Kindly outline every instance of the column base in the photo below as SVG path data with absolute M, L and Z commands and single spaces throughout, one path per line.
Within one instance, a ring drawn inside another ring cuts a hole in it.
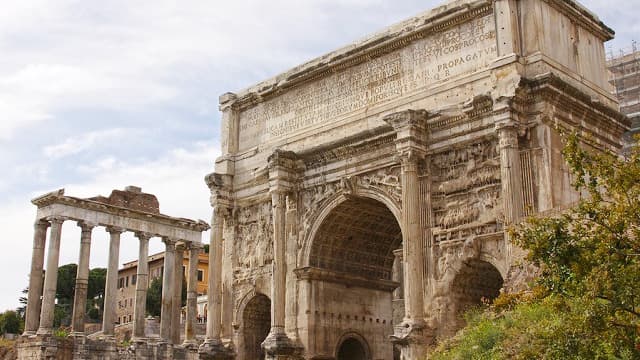
M 43 328 L 39 328 L 36 333 L 35 335 L 40 336 L 48 336 L 53 334 L 53 329 Z
M 236 358 L 233 350 L 226 346 L 218 339 L 206 339 L 204 343 L 199 347 L 198 351 L 200 359 L 207 360 L 228 360 Z
M 302 347 L 297 344 L 293 341 L 283 332 L 271 332 L 263 342 L 261 346 L 265 353 L 265 359 L 272 360 L 280 360 L 301 359 L 301 353 Z
M 394 334 L 390 336 L 392 342 L 400 347 L 401 353 L 401 360 L 419 359 L 426 357 L 427 347 L 433 344 L 435 338 L 432 329 L 428 328 L 423 321 L 416 321 L 405 319 L 403 322 L 394 328 Z

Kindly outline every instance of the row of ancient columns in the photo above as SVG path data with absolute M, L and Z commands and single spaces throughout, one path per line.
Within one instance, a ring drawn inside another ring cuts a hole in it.
M 53 330 L 61 231 L 64 218 L 54 216 L 37 220 L 35 224 L 33 249 L 24 335 L 50 335 Z M 161 237 L 166 246 L 164 262 L 164 271 L 161 322 L 161 339 L 176 345 L 180 342 L 180 319 L 182 284 L 182 263 L 185 249 L 189 249 L 189 262 L 187 282 L 187 314 L 185 324 L 185 343 L 195 343 L 194 326 L 197 314 L 197 295 L 196 291 L 198 255 L 202 248 L 201 244 L 180 242 L 168 237 Z M 72 332 L 74 336 L 84 336 L 84 324 L 87 296 L 91 239 L 92 230 L 97 225 L 84 221 L 78 221 L 78 225 L 81 229 L 80 251 L 77 271 L 72 319 Z M 115 332 L 120 235 L 126 230 L 121 228 L 107 227 L 110 237 L 107 276 L 105 288 L 102 334 L 106 339 L 114 338 Z M 145 336 L 146 299 L 149 283 L 148 258 L 149 240 L 154 234 L 143 232 L 135 232 L 139 245 L 133 331 L 134 340 L 143 340 Z M 51 226 L 47 262 L 43 280 L 43 270 L 47 230 Z

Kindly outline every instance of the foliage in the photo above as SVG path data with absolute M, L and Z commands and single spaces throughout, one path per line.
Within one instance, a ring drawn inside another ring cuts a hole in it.
M 58 268 L 56 295 L 59 304 L 73 304 L 73 300 L 75 291 L 75 283 L 77 271 L 77 264 L 66 264 Z
M 148 315 L 155 316 L 161 316 L 162 300 L 162 287 L 163 277 L 153 278 L 147 292 L 146 305 L 146 310 Z M 187 289 L 187 285 L 185 279 L 183 275 L 182 283 L 181 306 L 186 305 Z
M 95 268 L 90 270 L 88 281 L 88 289 L 87 314 L 92 320 L 101 321 L 102 319 L 102 314 L 104 310 L 104 299 L 107 268 Z
M 514 305 L 512 310 L 498 311 L 494 306 L 483 311 L 476 310 L 466 314 L 467 327 L 455 337 L 440 344 L 430 358 L 434 360 L 477 359 L 576 359 L 633 359 L 637 358 L 632 349 L 617 349 L 612 342 L 602 339 L 594 341 L 599 335 L 599 330 L 593 327 L 593 317 L 583 315 L 589 305 L 578 299 L 572 299 L 551 295 L 541 299 L 525 300 Z
M 453 339 L 440 345 L 432 357 L 437 359 L 640 359 L 640 147 L 635 147 L 625 159 L 603 151 L 595 151 L 573 135 L 568 137 L 563 153 L 571 171 L 575 188 L 581 195 L 581 199 L 574 207 L 559 215 L 546 217 L 532 217 L 509 232 L 518 245 L 528 251 L 528 259 L 541 268 L 542 274 L 532 292 L 519 294 L 502 294 L 489 309 L 468 315 L 468 326 Z
M 21 304 L 16 310 L 16 311 L 20 316 L 23 320 L 25 318 L 26 312 L 26 308 L 28 300 L 27 296 L 28 292 L 28 287 L 24 289 L 23 289 L 21 293 L 25 295 L 19 297 L 19 303 Z
M 71 332 L 69 328 L 65 327 L 60 327 L 53 330 L 53 336 L 57 338 L 62 339 L 67 338 L 70 334 Z
M 589 327 L 597 331 L 592 340 L 610 342 L 618 357 L 626 349 L 634 349 L 640 341 L 640 148 L 636 147 L 625 160 L 608 153 L 584 150 L 576 135 L 571 135 L 568 140 L 563 153 L 573 176 L 575 189 L 581 192 L 584 196 L 577 205 L 559 217 L 533 218 L 512 232 L 516 243 L 529 251 L 529 259 L 544 270 L 540 283 L 549 293 L 573 299 L 584 307 L 584 317 L 591 320 Z M 640 358 L 640 353 L 637 348 L 633 353 Z
M 7 333 L 16 334 L 21 333 L 24 326 L 23 320 L 19 314 L 15 311 L 8 310 L 0 314 L 0 336 Z
M 146 305 L 146 310 L 149 316 L 160 316 L 161 311 L 162 297 L 162 277 L 157 277 L 152 280 L 149 287 L 147 292 Z

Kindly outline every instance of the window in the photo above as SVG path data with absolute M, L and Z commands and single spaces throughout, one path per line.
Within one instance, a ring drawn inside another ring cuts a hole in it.
M 125 277 L 125 287 L 128 287 L 129 285 L 129 276 Z
M 131 278 L 131 285 L 136 285 L 137 281 L 137 275 L 132 275 Z
M 124 286 L 124 278 L 119 278 L 118 283 L 118 288 L 123 288 Z
M 133 307 L 133 298 L 130 298 L 129 302 L 131 307 L 132 305 Z
M 128 321 L 131 322 L 132 320 L 132 315 L 129 315 Z
M 197 270 L 197 281 L 198 281 L 202 282 L 203 280 L 204 273 L 203 270 Z

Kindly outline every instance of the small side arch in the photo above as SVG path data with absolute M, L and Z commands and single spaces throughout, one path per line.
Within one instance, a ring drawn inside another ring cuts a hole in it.
M 371 359 L 371 352 L 370 347 L 365 338 L 355 331 L 348 331 L 342 335 L 337 343 L 335 351 L 335 360 L 367 360 Z

